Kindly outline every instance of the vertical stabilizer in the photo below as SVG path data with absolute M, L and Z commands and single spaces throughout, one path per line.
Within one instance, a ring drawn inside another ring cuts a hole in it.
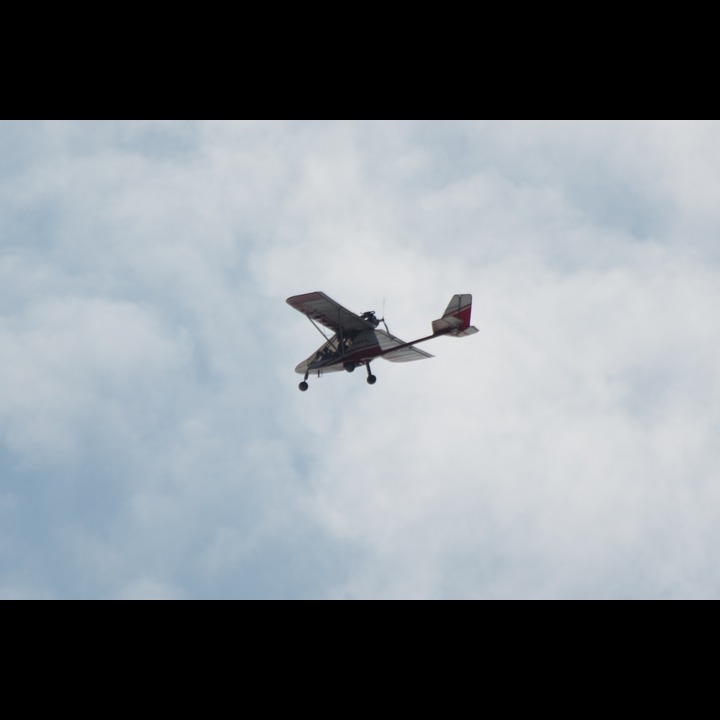
M 479 331 L 474 326 L 470 325 L 472 302 L 472 294 L 456 294 L 452 298 L 441 318 L 432 322 L 433 333 L 437 335 L 444 334 L 460 337 L 476 333 Z

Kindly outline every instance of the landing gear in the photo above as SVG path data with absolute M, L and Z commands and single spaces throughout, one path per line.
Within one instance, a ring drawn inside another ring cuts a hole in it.
M 367 372 L 367 376 L 366 380 L 369 385 L 374 385 L 377 381 L 376 376 L 372 374 L 370 370 L 370 366 L 369 361 L 366 365 Z M 298 387 L 301 392 L 306 392 L 309 388 L 307 381 L 310 372 L 307 372 L 304 377 L 303 381 L 299 383 Z M 355 369 L 356 365 L 354 364 L 348 364 L 345 369 L 350 372 Z M 318 371 L 318 377 L 320 374 Z

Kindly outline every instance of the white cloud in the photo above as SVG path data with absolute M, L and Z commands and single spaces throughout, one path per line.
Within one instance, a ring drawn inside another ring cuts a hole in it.
M 173 375 L 177 379 L 188 360 L 188 350 L 181 333 L 174 337 L 160 326 L 150 313 L 130 303 L 109 302 L 103 299 L 63 298 L 36 302 L 20 315 L 0 323 L 0 343 L 3 349 L 0 371 L 0 391 L 3 401 L 0 411 L 0 425 L 6 445 L 32 463 L 47 456 L 66 457 L 83 451 L 84 432 L 97 429 L 97 423 L 109 424 L 111 432 L 133 432 L 129 418 L 123 417 L 134 404 L 145 413 L 152 412 L 153 400 Z
M 141 578 L 134 581 L 127 586 L 117 595 L 118 599 L 137 600 L 170 600 L 185 599 L 185 595 L 181 589 L 173 586 L 158 582 L 153 578 Z
M 712 552 L 699 538 L 716 536 L 712 510 L 716 496 L 718 419 L 715 376 L 720 340 L 708 314 L 717 292 L 714 272 L 650 257 L 637 268 L 563 276 L 534 265 L 523 272 L 506 267 L 480 274 L 485 302 L 475 309 L 475 321 L 482 333 L 451 348 L 451 340 L 436 342 L 437 359 L 423 364 L 411 381 L 381 377 L 380 384 L 344 418 L 336 444 L 344 449 L 341 473 L 331 452 L 323 456 L 318 491 L 323 521 L 339 536 L 348 536 L 371 549 L 365 566 L 343 589 L 349 596 L 538 597 L 693 596 L 699 589 L 687 583 L 687 575 L 709 573 L 703 595 L 715 594 L 719 575 L 710 569 Z
M 0 428 L 2 593 L 57 597 L 716 597 L 719 579 L 712 560 L 718 422 L 715 372 L 720 344 L 712 313 L 718 288 L 714 246 L 719 180 L 715 123 L 214 123 L 9 124 L 0 127 L 10 154 L 0 181 L 0 210 L 6 222 L 0 242 Z M 288 295 L 322 289 L 354 311 L 385 308 L 391 331 L 407 339 L 425 334 L 454 292 L 472 292 L 478 335 L 462 340 L 441 339 L 425 347 L 437 358 L 404 366 L 376 362 L 377 386 L 367 387 L 362 373 L 313 379 L 309 393 L 298 393 L 293 369 L 322 339 L 284 300 Z

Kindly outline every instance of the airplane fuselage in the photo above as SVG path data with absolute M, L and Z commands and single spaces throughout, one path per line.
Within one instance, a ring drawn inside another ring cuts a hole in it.
M 337 334 L 312 357 L 297 366 L 296 372 L 303 373 L 310 371 L 333 372 L 344 370 L 350 371 L 381 355 L 383 351 L 375 331 L 369 330 L 342 338 Z

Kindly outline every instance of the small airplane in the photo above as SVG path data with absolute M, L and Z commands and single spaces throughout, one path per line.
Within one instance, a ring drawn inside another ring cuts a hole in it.
M 390 333 L 384 319 L 377 319 L 374 311 L 368 311 L 358 315 L 346 309 L 322 292 L 314 292 L 290 297 L 285 302 L 308 317 L 327 341 L 294 369 L 305 377 L 299 384 L 299 389 L 304 392 L 308 389 L 307 380 L 311 372 L 317 372 L 318 377 L 325 373 L 343 371 L 351 372 L 363 365 L 367 368 L 367 383 L 373 386 L 377 379 L 371 372 L 370 362 L 379 357 L 394 362 L 408 362 L 433 357 L 428 353 L 415 347 L 419 343 L 442 336 L 464 337 L 478 332 L 477 328 L 470 324 L 472 298 L 471 294 L 457 294 L 453 296 L 442 317 L 432 322 L 432 334 L 406 343 Z M 335 334 L 329 339 L 316 323 L 320 323 Z M 385 326 L 385 331 L 377 328 L 381 321 Z

